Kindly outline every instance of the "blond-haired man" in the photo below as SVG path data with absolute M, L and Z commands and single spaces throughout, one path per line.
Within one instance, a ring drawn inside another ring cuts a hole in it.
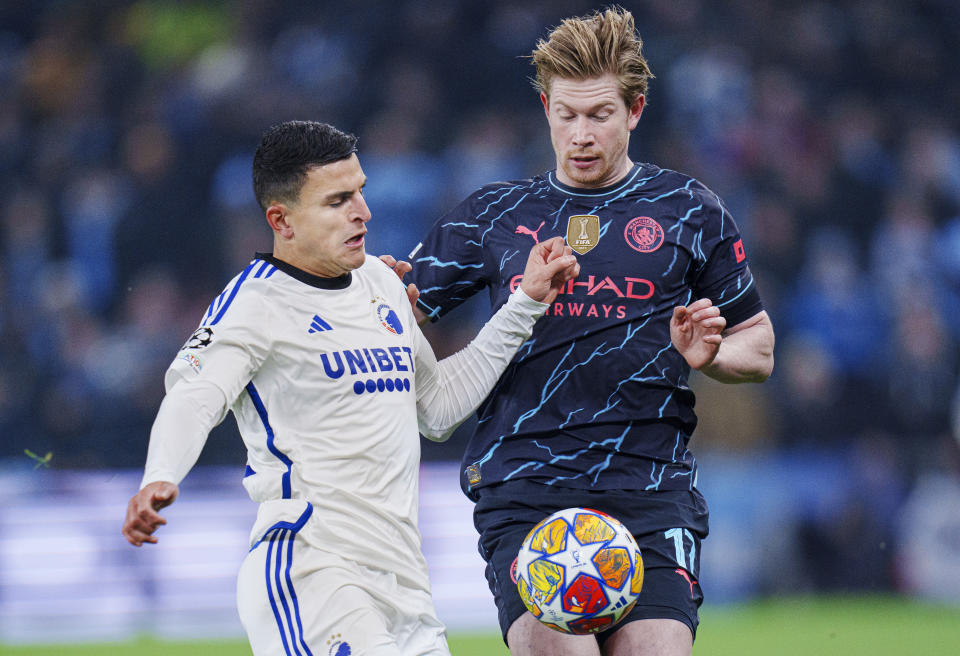
M 478 412 L 479 424 L 464 453 L 461 483 L 466 494 L 476 502 L 474 517 L 504 637 L 514 656 L 646 655 L 683 656 L 691 654 L 702 596 L 698 582 L 700 545 L 708 530 L 706 502 L 698 490 L 696 460 L 687 447 L 696 423 L 688 377 L 692 368 L 723 382 L 762 382 L 772 372 L 774 333 L 755 286 L 738 229 L 720 199 L 700 182 L 674 171 L 631 161 L 627 146 L 644 108 L 650 72 L 630 12 L 615 8 L 564 21 L 533 50 L 537 87 L 549 127 L 557 168 L 532 179 L 485 185 L 439 221 L 411 255 L 413 280 L 423 292 L 417 304 L 423 318 L 439 319 L 474 292 L 489 286 L 494 310 L 502 305 L 523 278 L 518 255 L 532 243 L 561 235 L 580 256 L 580 278 L 567 283 Z M 521 604 L 512 570 L 521 541 L 530 528 L 553 511 L 570 506 L 594 507 L 621 519 L 638 539 L 645 561 L 645 581 L 639 602 L 623 623 L 589 636 L 566 636 L 541 625 Z

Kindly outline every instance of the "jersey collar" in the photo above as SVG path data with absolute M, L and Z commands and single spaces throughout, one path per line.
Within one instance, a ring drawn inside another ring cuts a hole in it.
M 331 278 L 317 276 L 302 270 L 284 261 L 278 259 L 271 253 L 264 253 L 256 252 L 255 258 L 268 262 L 283 272 L 297 280 L 314 287 L 322 289 L 343 289 L 349 286 L 352 280 L 352 273 L 350 272 L 340 276 Z
M 592 188 L 572 187 L 561 182 L 557 179 L 555 170 L 551 171 L 547 173 L 547 179 L 550 185 L 559 191 L 572 196 L 589 197 L 597 197 L 612 194 L 620 191 L 632 183 L 639 174 L 643 165 L 639 163 L 635 163 L 626 176 L 608 187 Z

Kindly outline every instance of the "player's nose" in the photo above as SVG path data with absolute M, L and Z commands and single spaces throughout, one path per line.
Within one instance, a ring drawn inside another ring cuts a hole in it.
M 371 219 L 371 212 L 363 196 L 358 194 L 356 197 L 353 209 L 353 219 L 361 221 L 365 223 Z
M 574 144 L 580 146 L 591 144 L 593 141 L 592 129 L 588 118 L 584 116 L 580 116 L 574 121 L 572 138 Z

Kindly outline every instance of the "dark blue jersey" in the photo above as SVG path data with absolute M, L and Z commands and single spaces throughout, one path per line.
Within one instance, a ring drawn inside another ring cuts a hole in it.
M 688 385 L 689 366 L 670 342 L 669 323 L 673 308 L 707 296 L 720 308 L 730 328 L 762 310 L 737 226 L 718 197 L 693 178 L 648 164 L 638 164 L 621 182 L 604 189 L 578 189 L 561 184 L 552 172 L 527 180 L 490 184 L 478 190 L 435 224 L 413 257 L 412 281 L 421 289 L 420 306 L 434 321 L 483 288 L 488 288 L 494 312 L 519 285 L 531 245 L 560 234 L 577 253 L 582 270 L 577 280 L 568 282 L 478 411 L 478 427 L 465 449 L 461 482 L 468 495 L 478 487 L 524 477 L 555 486 L 607 490 L 691 490 L 696 482 L 696 462 L 687 445 L 696 424 L 694 395 Z

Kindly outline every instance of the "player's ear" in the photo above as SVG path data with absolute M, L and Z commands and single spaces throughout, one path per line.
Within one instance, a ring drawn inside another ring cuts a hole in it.
M 285 205 L 281 204 L 274 204 L 266 209 L 266 219 L 274 233 L 283 238 L 288 239 L 292 238 L 294 233 L 292 228 L 287 219 L 287 209 Z
M 548 119 L 549 117 L 549 99 L 545 92 L 541 92 L 539 97 L 544 108 L 545 113 Z
M 645 96 L 641 93 L 628 108 L 628 128 L 632 131 L 636 126 L 642 114 L 643 109 L 645 105 Z

